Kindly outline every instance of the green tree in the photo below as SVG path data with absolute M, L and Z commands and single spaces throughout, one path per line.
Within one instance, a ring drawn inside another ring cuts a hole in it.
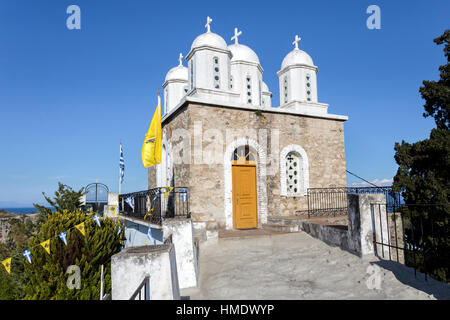
M 62 212 L 66 210 L 69 212 L 73 212 L 80 209 L 82 207 L 81 198 L 86 193 L 83 187 L 78 191 L 74 191 L 71 187 L 64 184 L 58 182 L 58 190 L 54 192 L 55 197 L 52 199 L 43 192 L 43 195 L 45 199 L 50 206 L 50 208 L 46 207 L 36 204 L 34 206 L 40 214 L 40 222 L 43 223 L 47 218 L 47 217 L 52 211 L 51 206 L 56 210 L 54 211 Z
M 104 293 L 111 291 L 110 257 L 121 250 L 121 234 L 118 234 L 118 223 L 109 218 L 102 219 L 100 228 L 92 218 L 93 214 L 88 216 L 78 210 L 70 212 L 65 210 L 61 212 L 53 212 L 49 214 L 46 222 L 41 226 L 39 234 L 30 241 L 32 263 L 30 264 L 23 258 L 23 267 L 28 279 L 25 289 L 26 294 L 25 299 L 53 300 L 98 300 L 100 293 L 100 267 L 104 264 Z M 81 271 L 81 289 L 71 289 L 66 285 L 70 274 L 65 274 L 70 265 L 77 265 Z M 44 241 L 50 238 L 50 256 L 39 244 Z M 86 220 L 84 237 L 77 228 L 69 229 Z M 66 245 L 58 238 L 58 234 L 68 229 Z
M 405 232 L 410 242 L 425 243 L 423 254 L 413 257 L 420 260 L 427 272 L 432 273 L 434 277 L 441 280 L 450 279 L 450 239 L 447 235 L 449 226 L 450 210 L 449 204 L 450 196 L 450 142 L 449 119 L 450 97 L 450 58 L 449 54 L 450 30 L 446 30 L 442 35 L 433 41 L 438 45 L 444 44 L 444 53 L 447 60 L 446 64 L 439 67 L 441 78 L 437 81 L 423 81 L 423 85 L 420 89 L 420 93 L 425 101 L 423 117 L 434 117 L 436 125 L 431 131 L 428 139 L 410 144 L 404 141 L 395 144 L 395 159 L 399 167 L 395 176 L 393 186 L 395 191 L 401 191 L 407 206 L 404 210 L 409 228 Z

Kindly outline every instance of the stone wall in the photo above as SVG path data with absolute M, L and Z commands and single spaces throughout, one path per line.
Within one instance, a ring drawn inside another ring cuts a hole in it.
M 180 109 L 175 116 L 165 119 L 163 126 L 166 140 L 170 141 L 174 160 L 174 186 L 189 186 L 189 203 L 193 221 L 202 221 L 222 229 L 226 227 L 224 211 L 225 184 L 224 177 L 224 154 L 228 145 L 237 138 L 246 138 L 255 140 L 266 152 L 266 165 L 267 179 L 258 180 L 258 191 L 267 198 L 260 197 L 267 207 L 268 216 L 292 215 L 298 210 L 307 210 L 306 196 L 288 197 L 280 195 L 280 151 L 286 146 L 292 144 L 300 145 L 305 151 L 309 160 L 309 187 L 346 186 L 344 134 L 344 121 L 306 116 L 276 113 L 263 111 L 258 115 L 255 111 L 195 104 L 191 102 Z M 155 167 L 150 167 L 149 172 L 149 188 L 155 186 L 156 178 Z M 183 141 L 179 134 L 183 129 L 190 135 L 188 141 Z M 185 150 L 190 150 L 190 159 L 188 159 Z M 258 211 L 261 211 L 262 204 L 258 202 Z M 182 158 L 188 163 L 179 163 Z

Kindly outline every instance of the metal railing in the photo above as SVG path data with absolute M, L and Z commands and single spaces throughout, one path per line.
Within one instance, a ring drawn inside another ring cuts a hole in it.
M 401 199 L 400 193 L 394 192 L 390 186 L 384 187 L 343 187 L 321 188 L 308 188 L 307 193 L 308 210 L 307 211 L 308 217 L 315 216 L 331 216 L 348 215 L 348 203 L 347 194 L 362 194 L 371 193 L 369 194 L 381 193 L 385 194 L 387 206 L 387 208 L 390 212 L 395 207 L 399 207 Z
M 150 300 L 150 277 L 148 276 L 146 276 L 132 295 L 129 300 Z
M 386 204 L 370 204 L 372 219 L 374 254 L 383 259 L 389 259 L 413 268 L 417 277 L 417 270 L 425 274 L 425 281 L 428 275 L 439 281 L 450 282 L 450 244 L 448 240 L 450 208 L 449 204 L 404 204 L 389 211 Z
M 175 187 L 171 190 L 167 187 L 161 187 L 137 192 L 119 195 L 119 210 L 120 214 L 145 220 L 152 223 L 161 225 L 164 218 L 185 217 L 190 218 L 189 205 L 188 188 L 184 187 Z

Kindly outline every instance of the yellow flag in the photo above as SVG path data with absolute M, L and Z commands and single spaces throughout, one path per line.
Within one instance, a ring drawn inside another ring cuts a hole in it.
M 166 187 L 166 189 L 170 189 L 169 190 L 165 192 L 164 199 L 168 198 L 167 197 L 174 188 L 175 187 Z
M 161 143 L 162 139 L 161 122 L 160 97 L 158 93 L 158 103 L 149 128 L 146 134 L 141 152 L 142 161 L 145 168 L 154 165 L 161 163 Z
M 85 235 L 85 226 L 84 222 L 81 223 L 75 226 L 83 235 L 84 237 Z
M 11 268 L 11 259 L 13 258 L 8 258 L 4 260 L 3 259 L 2 264 L 3 264 L 5 268 L 8 273 L 9 274 L 10 274 Z
M 45 241 L 40 243 L 41 246 L 45 249 L 48 254 L 50 254 L 50 239 L 49 239 Z

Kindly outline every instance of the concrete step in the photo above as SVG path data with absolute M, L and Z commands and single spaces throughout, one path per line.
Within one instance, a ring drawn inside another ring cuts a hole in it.
M 298 226 L 301 222 L 301 218 L 285 217 L 268 217 L 267 219 L 267 223 L 270 224 L 276 224 L 289 225 L 293 226 L 296 225 Z
M 268 223 L 262 225 L 262 228 L 267 229 L 283 232 L 298 232 L 299 230 L 298 225 L 292 225 L 276 223 Z

